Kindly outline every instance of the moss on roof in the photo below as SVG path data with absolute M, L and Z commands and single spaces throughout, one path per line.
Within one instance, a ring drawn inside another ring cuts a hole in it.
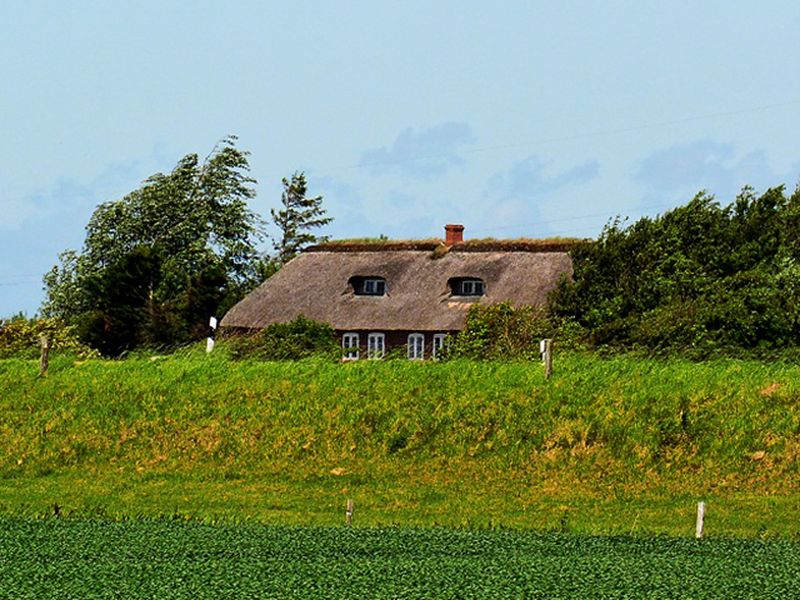
M 553 237 L 553 238 L 534 239 L 530 238 L 502 239 L 487 238 L 467 240 L 449 247 L 445 246 L 444 240 L 436 238 L 419 240 L 393 240 L 382 238 L 360 238 L 337 240 L 333 240 L 307 248 L 305 252 L 365 252 L 405 251 L 410 250 L 448 252 L 487 252 L 510 251 L 551 252 L 565 252 L 580 244 L 591 242 L 587 239 Z

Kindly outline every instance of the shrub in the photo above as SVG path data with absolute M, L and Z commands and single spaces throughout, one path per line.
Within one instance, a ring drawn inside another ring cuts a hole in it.
M 253 358 L 264 360 L 294 360 L 316 356 L 334 359 L 341 356 L 334 329 L 330 325 L 312 320 L 300 315 L 293 321 L 286 323 L 275 323 L 256 333 L 229 338 L 224 343 L 228 346 L 231 356 L 238 359 Z
M 37 358 L 40 354 L 40 339 L 44 334 L 50 339 L 52 351 L 74 354 L 78 357 L 85 358 L 97 357 L 98 353 L 79 341 L 74 327 L 66 325 L 57 318 L 34 319 L 16 318 L 9 321 L 0 321 L 0 359 L 11 358 Z
M 509 302 L 492 304 L 475 304 L 468 311 L 465 328 L 455 336 L 447 350 L 447 357 L 464 357 L 478 359 L 518 358 L 525 359 L 534 359 L 539 357 L 539 343 L 541 339 L 554 336 L 554 326 L 543 309 L 529 306 L 515 307 Z

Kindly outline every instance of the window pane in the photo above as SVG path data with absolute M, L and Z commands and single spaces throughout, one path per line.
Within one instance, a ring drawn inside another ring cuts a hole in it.
M 485 294 L 485 285 L 482 280 L 475 278 L 469 279 L 453 279 L 450 283 L 453 295 L 472 296 L 480 296 Z
M 447 334 L 435 334 L 433 338 L 432 357 L 436 358 L 440 353 L 444 345 L 444 341 Z
M 359 335 L 357 334 L 350 333 L 344 335 L 342 339 L 342 345 L 345 350 L 344 357 L 346 359 L 358 359 L 359 355 Z
M 413 359 L 420 359 L 424 358 L 424 334 L 410 334 L 408 338 L 408 358 Z
M 381 333 L 375 333 L 373 334 L 369 334 L 368 339 L 368 358 L 381 358 L 384 356 L 385 342 L 385 335 Z
M 355 288 L 355 293 L 361 295 L 385 295 L 386 285 L 384 280 L 376 278 L 367 278 L 365 279 L 361 279 L 356 283 L 354 284 Z

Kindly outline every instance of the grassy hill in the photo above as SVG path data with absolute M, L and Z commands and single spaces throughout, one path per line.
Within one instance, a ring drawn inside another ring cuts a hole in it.
M 329 525 L 343 523 L 346 498 L 355 499 L 355 525 L 431 525 L 528 528 L 595 533 L 665 533 L 688 536 L 693 530 L 695 503 L 702 499 L 708 503 L 707 530 L 710 535 L 800 535 L 795 516 L 800 506 L 798 458 L 800 451 L 800 367 L 729 360 L 699 363 L 572 355 L 556 356 L 554 378 L 544 382 L 541 365 L 534 363 L 425 362 L 391 361 L 336 364 L 316 361 L 289 363 L 234 362 L 222 352 L 209 356 L 198 353 L 117 361 L 54 359 L 47 377 L 39 380 L 35 361 L 0 360 L 0 514 L 128 517 L 172 514 L 208 520 L 253 520 L 267 523 Z

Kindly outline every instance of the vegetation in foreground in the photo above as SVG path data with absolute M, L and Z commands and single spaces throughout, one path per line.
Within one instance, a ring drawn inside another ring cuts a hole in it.
M 356 526 L 411 526 L 502 527 L 598 534 L 693 534 L 696 501 L 708 503 L 707 531 L 710 536 L 798 536 L 800 423 L 800 368 L 790 364 L 722 360 L 700 363 L 558 354 L 553 379 L 544 382 L 541 365 L 533 362 L 450 362 L 370 361 L 343 364 L 316 360 L 265 363 L 233 360 L 217 352 L 209 356 L 199 353 L 109 361 L 54 357 L 48 375 L 40 380 L 34 360 L 0 360 L 0 513 L 7 515 L 122 518 L 179 515 L 197 519 L 311 525 L 341 525 L 347 498 L 356 501 Z
M 489 532 L 400 529 L 295 528 L 246 525 L 209 526 L 172 520 L 107 523 L 54 520 L 40 521 L 0 520 L 0 595 L 17 598 L 245 598 L 517 598 L 634 598 L 697 598 L 794 597 L 800 587 L 800 543 L 782 540 L 685 540 L 670 538 L 593 537 L 499 531 Z

